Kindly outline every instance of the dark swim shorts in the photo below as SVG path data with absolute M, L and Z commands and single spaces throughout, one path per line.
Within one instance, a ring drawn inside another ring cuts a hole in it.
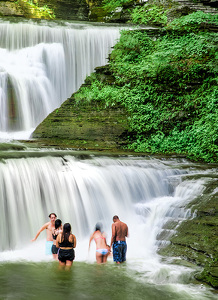
M 57 254 L 58 252 L 58 247 L 57 249 L 56 245 L 53 244 L 52 247 L 52 254 Z
M 60 261 L 65 263 L 67 261 L 65 260 L 73 261 L 75 257 L 74 249 L 59 249 L 58 256 L 58 258 Z
M 113 260 L 116 262 L 122 262 L 126 261 L 126 257 L 127 245 L 125 241 L 117 241 L 113 243 Z

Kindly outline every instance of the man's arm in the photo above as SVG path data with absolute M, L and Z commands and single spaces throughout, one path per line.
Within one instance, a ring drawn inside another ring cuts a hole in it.
M 110 247 L 112 247 L 112 245 L 116 240 L 116 229 L 115 224 L 112 224 L 112 234 Z
M 49 222 L 45 224 L 38 230 L 38 231 L 34 239 L 31 240 L 32 242 L 36 240 L 40 234 L 40 233 L 46 229 L 47 229 Z

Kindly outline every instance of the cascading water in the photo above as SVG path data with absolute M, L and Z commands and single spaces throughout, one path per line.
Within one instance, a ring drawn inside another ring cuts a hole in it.
M 71 223 L 75 234 L 81 239 L 85 239 L 92 230 L 97 221 L 101 221 L 109 232 L 113 214 L 120 214 L 121 220 L 125 218 L 130 227 L 131 236 L 134 237 L 134 232 L 131 228 L 136 221 L 144 232 L 141 236 L 146 236 L 146 245 L 143 249 L 153 254 L 157 245 L 156 237 L 165 222 L 171 218 L 175 220 L 186 217 L 187 212 L 181 209 L 186 202 L 200 193 L 203 187 L 201 180 L 194 182 L 181 182 L 181 176 L 188 171 L 170 168 L 164 164 L 151 161 L 129 160 L 98 159 L 79 161 L 73 157 L 67 156 L 63 158 L 47 157 L 35 158 L 9 159 L 0 164 L 0 208 L 2 215 L 0 222 L 0 231 L 1 239 L 0 250 L 19 249 L 22 245 L 27 245 L 37 230 L 48 218 L 48 214 L 53 211 L 57 213 L 60 218 Z M 173 187 L 171 181 L 176 178 L 178 183 Z M 140 257 L 142 248 L 139 247 Z
M 86 76 L 90 74 L 97 66 L 105 65 L 112 46 L 114 45 L 119 37 L 119 28 L 113 27 L 108 28 L 101 26 L 89 26 L 67 23 L 62 26 L 55 23 L 46 23 L 38 24 L 31 22 L 16 23 L 2 22 L 0 24 L 0 138 L 5 138 L 9 137 L 22 138 L 19 132 L 24 132 L 23 137 L 27 138 L 36 126 L 52 111 L 58 107 L 80 87 Z M 17 131 L 17 135 L 13 133 Z

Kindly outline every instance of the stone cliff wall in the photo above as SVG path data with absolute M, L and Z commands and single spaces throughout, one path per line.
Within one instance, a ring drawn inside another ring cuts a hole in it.
M 70 20 L 88 21 L 89 8 L 85 0 L 41 0 L 33 0 L 32 3 L 27 0 L 17 0 L 19 1 L 11 0 L 0 0 L 0 16 L 9 16 L 29 18 L 37 18 L 48 19 L 53 18 L 65 20 L 71 19 Z

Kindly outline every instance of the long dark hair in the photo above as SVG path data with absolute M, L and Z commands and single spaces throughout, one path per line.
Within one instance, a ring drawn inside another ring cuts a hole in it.
M 71 233 L 71 225 L 69 223 L 65 223 L 63 227 L 62 238 L 61 237 L 62 242 L 67 241 L 69 241 L 69 237 Z
M 55 229 L 57 229 L 62 225 L 62 221 L 60 219 L 56 219 L 55 224 Z

